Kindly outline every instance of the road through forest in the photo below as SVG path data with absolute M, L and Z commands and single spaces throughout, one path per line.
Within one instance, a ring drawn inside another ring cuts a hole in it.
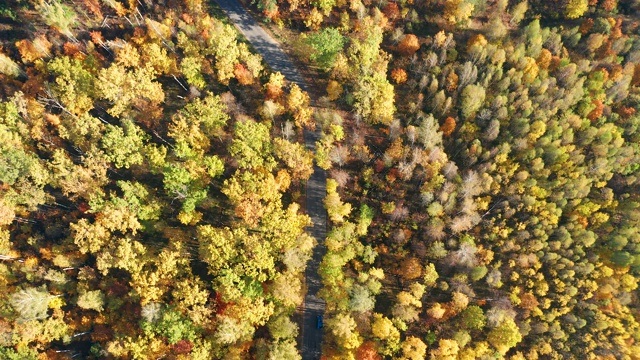
M 308 231 L 316 240 L 318 244 L 314 250 L 313 256 L 307 266 L 305 275 L 307 290 L 302 313 L 301 336 L 301 354 L 303 360 L 318 360 L 321 355 L 322 329 L 316 329 L 316 317 L 324 313 L 325 305 L 324 301 L 316 296 L 321 287 L 321 281 L 319 273 L 319 265 L 326 251 L 324 244 L 326 233 L 327 218 L 323 203 L 326 191 L 326 171 L 314 165 L 314 172 L 306 184 L 306 209 L 314 224 Z M 286 79 L 308 92 L 303 76 L 297 71 L 295 66 L 273 38 L 263 30 L 256 21 L 243 7 L 237 0 L 215 0 L 234 24 L 263 58 L 272 70 L 282 73 Z M 306 147 L 315 153 L 315 143 L 320 137 L 320 130 L 312 131 L 304 130 L 304 138 Z

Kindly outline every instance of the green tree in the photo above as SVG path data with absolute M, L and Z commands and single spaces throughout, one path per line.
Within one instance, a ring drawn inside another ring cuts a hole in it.
M 139 127 L 130 120 L 124 118 L 121 122 L 122 126 L 107 125 L 107 128 L 101 143 L 102 147 L 105 151 L 105 158 L 110 161 L 118 168 L 128 168 L 133 165 L 137 165 L 142 163 L 144 159 L 142 153 L 145 142 L 148 140 L 148 135 Z
M 186 224 L 191 222 L 196 207 L 200 204 L 207 198 L 208 188 L 200 179 L 195 177 L 188 169 L 184 167 L 183 163 L 174 163 L 166 166 L 163 175 L 164 175 L 163 182 L 166 193 L 174 199 L 182 200 L 182 215 L 180 221 Z
M 201 90 L 206 87 L 207 83 L 203 76 L 201 71 L 202 67 L 202 59 L 195 57 L 184 57 L 180 63 L 180 69 L 182 73 L 186 78 L 188 83 L 192 85 Z
M 263 167 L 267 170 L 272 170 L 276 164 L 272 154 L 272 146 L 271 139 L 268 127 L 262 123 L 258 123 L 250 119 L 237 122 L 234 127 L 234 137 L 229 148 L 230 154 L 237 160 L 240 167 L 252 169 L 259 167 Z
M 230 117 L 226 112 L 226 106 L 221 102 L 220 97 L 208 92 L 204 99 L 196 98 L 179 111 L 184 116 L 193 122 L 198 122 L 202 127 L 206 135 L 210 137 L 220 137 Z
M 485 99 L 485 90 L 482 86 L 474 85 L 469 85 L 464 88 L 461 95 L 460 102 L 461 115 L 465 119 L 470 119 L 480 108 L 483 104 Z
M 506 318 L 501 324 L 490 331 L 487 337 L 488 342 L 496 348 L 501 354 L 505 354 L 509 349 L 513 347 L 522 340 L 522 336 L 518 327 L 513 320 L 514 319 Z
M 353 95 L 355 102 L 354 107 L 357 113 L 374 124 L 379 124 L 388 125 L 392 123 L 395 110 L 395 95 L 393 85 L 388 81 L 386 77 L 381 74 L 376 74 L 372 76 L 363 77 L 356 82 Z
M 79 60 L 70 58 L 65 56 L 55 58 L 47 64 L 47 69 L 49 73 L 55 76 L 55 85 L 52 90 L 54 95 L 59 99 L 66 109 L 76 115 L 80 115 L 93 108 L 93 98 L 95 91 L 95 78 L 83 65 Z
M 159 316 L 153 322 L 149 322 L 146 320 L 142 320 L 140 325 L 146 334 L 153 334 L 166 337 L 169 344 L 175 344 L 181 340 L 185 340 L 194 341 L 199 333 L 199 329 L 188 319 L 174 309 L 170 308 L 164 308 Z
M 36 350 L 29 348 L 25 346 L 21 346 L 17 351 L 12 348 L 8 347 L 0 347 L 0 358 L 8 360 L 38 360 L 38 353 Z
M 483 311 L 479 306 L 475 305 L 470 305 L 460 313 L 462 325 L 467 329 L 476 329 L 481 330 L 486 324 L 486 318 Z
M 294 322 L 284 313 L 279 315 L 272 317 L 267 325 L 272 336 L 276 340 L 295 339 L 298 333 L 298 325 Z
M 337 28 L 328 27 L 307 36 L 306 41 L 311 47 L 313 51 L 309 56 L 311 60 L 316 62 L 325 69 L 330 69 L 334 63 L 337 55 L 343 48 L 346 41 L 344 37 Z

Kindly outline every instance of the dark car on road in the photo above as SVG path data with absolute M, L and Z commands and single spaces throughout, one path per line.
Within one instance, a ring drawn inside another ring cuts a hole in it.
M 323 327 L 323 317 L 322 315 L 318 315 L 316 318 L 316 325 L 317 329 L 322 329 Z

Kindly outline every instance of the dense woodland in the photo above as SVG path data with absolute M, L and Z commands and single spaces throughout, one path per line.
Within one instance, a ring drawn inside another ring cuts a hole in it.
M 292 317 L 305 292 L 303 272 L 316 241 L 304 231 L 312 223 L 304 213 L 304 184 L 316 164 L 328 171 L 326 207 L 331 224 L 321 269 L 326 306 L 323 353 L 325 359 L 638 359 L 640 355 L 638 280 L 640 276 L 640 112 L 640 2 L 636 0 L 401 0 L 257 0 L 245 3 L 286 42 L 302 65 L 315 76 L 310 96 L 268 69 L 213 4 L 195 0 L 24 0 L 0 3 L 0 357 L 9 359 L 121 358 L 126 359 L 299 359 L 298 326 Z M 301 145 L 302 128 L 323 130 L 314 155 Z
M 306 43 L 314 50 L 312 58 L 327 76 L 326 100 L 340 112 L 318 112 L 325 134 L 317 161 L 331 171 L 325 202 L 333 227 L 326 241 L 328 251 L 321 268 L 327 305 L 326 359 L 491 359 L 637 359 L 639 355 L 638 291 L 640 252 L 638 191 L 640 72 L 639 2 L 629 1 L 469 1 L 465 0 L 374 2 L 354 0 L 264 5 L 275 22 L 297 17 L 312 29 Z M 321 36 L 335 41 L 317 41 Z
M 299 327 L 290 317 L 303 298 L 303 271 L 316 241 L 303 231 L 311 222 L 299 207 L 303 182 L 312 172 L 313 154 L 297 143 L 301 122 L 309 122 L 308 96 L 296 87 L 286 88 L 282 76 L 265 71 L 261 58 L 253 53 L 233 28 L 198 1 L 145 3 L 108 1 L 2 3 L 2 31 L 14 38 L 4 42 L 0 59 L 1 80 L 0 140 L 0 359 L 120 358 L 125 359 L 233 359 L 251 356 L 260 359 L 299 359 L 296 338 Z

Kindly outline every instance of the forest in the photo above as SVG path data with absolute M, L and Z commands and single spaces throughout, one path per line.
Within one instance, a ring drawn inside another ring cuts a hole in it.
M 640 359 L 640 0 L 251 0 L 243 3 L 280 42 L 307 78 L 307 92 L 268 65 L 212 0 L 16 0 L 0 2 L 0 359 L 210 359 L 303 360 L 300 317 L 307 289 L 305 271 L 317 246 L 327 249 L 319 266 L 325 309 L 321 360 Z M 318 167 L 327 172 L 325 206 L 329 221 L 326 240 L 310 236 L 305 186 Z M 312 150 L 304 146 L 304 132 L 316 129 L 322 134 Z

